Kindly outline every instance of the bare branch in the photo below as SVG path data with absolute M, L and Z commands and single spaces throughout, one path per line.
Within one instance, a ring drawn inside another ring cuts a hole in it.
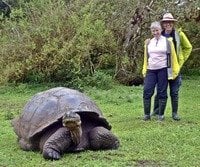
M 191 51 L 194 52 L 200 50 L 200 48 L 196 48 Z

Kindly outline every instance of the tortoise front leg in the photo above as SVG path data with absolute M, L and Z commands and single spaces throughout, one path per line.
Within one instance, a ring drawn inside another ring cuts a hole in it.
M 117 149 L 119 146 L 119 141 L 117 137 L 110 131 L 107 129 L 103 127 L 96 127 L 94 128 L 90 131 L 89 136 L 90 145 L 92 150 L 109 149 Z
M 48 138 L 41 149 L 44 158 L 47 159 L 56 160 L 60 159 L 62 154 L 69 148 L 72 143 L 72 141 L 70 133 L 68 129 L 64 127 L 63 127 L 61 128 L 60 128 Z

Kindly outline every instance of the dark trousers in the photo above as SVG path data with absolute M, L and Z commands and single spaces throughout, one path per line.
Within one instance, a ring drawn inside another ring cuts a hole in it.
M 170 93 L 171 101 L 172 109 L 172 113 L 176 113 L 177 114 L 178 109 L 178 105 L 179 91 L 182 81 L 181 75 L 179 74 L 174 80 L 170 80 L 168 81 L 169 85 Z M 158 114 L 159 107 L 158 100 L 159 102 L 158 97 L 158 93 L 155 97 L 154 104 L 154 113 Z
M 162 116 L 164 115 L 167 99 L 167 89 L 168 81 L 167 72 L 167 68 L 162 68 L 164 69 L 154 70 L 147 70 L 147 72 L 146 76 L 144 80 L 144 88 L 143 95 L 144 111 L 145 117 L 144 115 L 144 120 L 146 120 L 150 119 L 151 99 L 151 97 L 152 97 L 154 93 L 155 87 L 157 84 L 157 92 L 159 100 L 159 115 Z
M 164 69 L 152 70 L 147 70 L 147 72 L 146 76 L 144 80 L 144 84 L 143 99 L 145 100 L 149 100 L 153 96 L 156 85 L 157 85 L 157 91 L 158 99 L 167 99 L 167 89 L 168 83 L 167 72 L 167 68 L 162 68 Z
M 173 80 L 169 80 L 170 95 L 172 99 L 178 99 L 179 88 L 180 88 L 182 81 L 181 75 L 179 75 Z

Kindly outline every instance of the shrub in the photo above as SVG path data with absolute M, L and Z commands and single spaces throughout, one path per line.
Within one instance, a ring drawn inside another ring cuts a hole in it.
M 23 4 L 24 8 L 13 10 L 12 15 L 12 20 L 8 20 L 2 25 L 4 30 L 3 34 L 4 38 L 1 40 L 3 49 L 1 53 L 2 55 L 1 60 L 3 75 L 0 82 L 68 82 L 76 84 L 77 80 L 76 78 L 82 78 L 93 73 L 95 69 L 113 66 L 115 57 L 111 55 L 116 51 L 116 44 L 112 36 L 112 32 L 106 29 L 105 21 L 95 18 L 92 14 L 87 12 L 88 10 L 93 9 L 92 3 L 86 4 L 80 11 L 81 15 L 72 12 L 77 7 L 72 5 L 67 5 L 61 0 L 57 1 L 50 0 L 36 1 Z M 14 19 L 18 16 L 23 19 Z M 74 2 L 74 5 L 79 5 Z

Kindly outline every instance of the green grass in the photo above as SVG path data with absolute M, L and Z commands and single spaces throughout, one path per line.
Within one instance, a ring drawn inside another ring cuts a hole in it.
M 159 123 L 156 119 L 146 122 L 142 121 L 143 112 L 142 99 L 142 86 L 136 87 L 114 86 L 113 89 L 105 91 L 94 88 L 87 88 L 84 92 L 88 95 L 95 101 L 102 110 L 106 118 L 108 119 L 112 126 L 112 131 L 119 137 L 121 144 L 119 150 L 99 151 L 87 151 L 75 154 L 65 154 L 61 160 L 57 161 L 52 161 L 44 160 L 39 152 L 26 152 L 21 150 L 18 145 L 16 139 L 17 139 L 10 124 L 11 119 L 19 115 L 28 99 L 37 92 L 48 89 L 48 86 L 36 85 L 21 85 L 13 87 L 9 86 L 0 87 L 0 166 L 11 167 L 41 167 L 61 166 L 80 167 L 128 167 L 133 166 L 140 167 L 144 166 L 161 167 L 197 167 L 200 163 L 200 114 L 199 116 L 200 106 L 199 100 L 200 98 L 200 78 L 193 79 L 184 78 L 180 93 L 180 114 L 182 118 L 179 122 L 173 121 L 171 118 L 170 101 L 168 103 L 165 121 Z

